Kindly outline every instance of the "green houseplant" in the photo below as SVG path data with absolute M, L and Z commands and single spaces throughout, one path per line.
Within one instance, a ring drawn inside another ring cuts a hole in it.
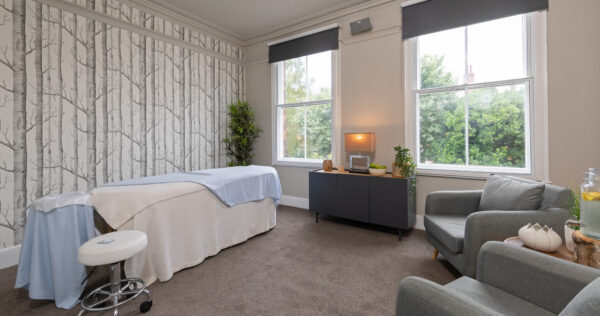
M 573 240 L 572 235 L 574 231 L 580 228 L 578 224 L 570 224 L 573 223 L 579 223 L 581 206 L 580 204 L 581 190 L 578 186 L 575 189 L 571 190 L 571 195 L 569 199 L 566 204 L 566 207 L 570 210 L 569 217 L 566 223 L 564 228 L 565 238 L 565 242 L 568 250 L 572 252 L 574 251 L 575 245 Z
M 410 148 L 404 148 L 400 145 L 393 148 L 396 152 L 395 159 L 393 166 L 392 174 L 394 177 L 409 178 L 413 178 L 416 173 L 416 167 L 413 159 L 410 153 Z
M 576 189 L 571 190 L 571 195 L 567 206 L 570 211 L 570 219 L 577 221 L 581 220 L 580 219 L 580 205 L 581 189 L 578 187 L 574 188 Z M 573 229 L 577 230 L 580 228 L 577 226 L 572 226 Z
M 230 121 L 228 125 L 229 131 L 228 137 L 222 140 L 226 146 L 227 155 L 230 159 L 229 166 L 245 166 L 250 165 L 253 155 L 254 144 L 259 135 L 262 130 L 255 124 L 254 119 L 255 115 L 253 111 L 249 106 L 247 102 L 238 101 L 229 106 L 229 113 Z

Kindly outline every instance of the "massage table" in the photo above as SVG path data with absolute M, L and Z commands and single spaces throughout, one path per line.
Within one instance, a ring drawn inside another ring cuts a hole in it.
M 134 179 L 104 185 L 89 191 L 90 204 L 94 207 L 93 219 L 95 228 L 101 233 L 123 230 L 137 230 L 146 233 L 148 240 L 147 249 L 125 262 L 125 274 L 129 277 L 141 278 L 149 285 L 157 280 L 164 282 L 172 278 L 175 272 L 201 263 L 208 257 L 215 255 L 221 250 L 243 242 L 254 236 L 271 230 L 276 224 L 276 207 L 281 196 L 281 188 L 279 178 L 274 168 L 261 166 L 247 166 L 204 170 L 192 172 L 181 172 L 165 175 Z

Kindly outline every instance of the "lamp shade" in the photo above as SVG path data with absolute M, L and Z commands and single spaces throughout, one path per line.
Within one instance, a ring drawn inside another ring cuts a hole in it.
M 350 152 L 375 152 L 375 133 L 345 133 L 345 151 Z

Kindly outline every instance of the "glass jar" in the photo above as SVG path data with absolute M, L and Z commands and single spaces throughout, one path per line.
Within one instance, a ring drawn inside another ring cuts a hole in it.
M 591 238 L 600 239 L 600 169 L 591 167 L 587 173 L 587 177 L 584 181 L 580 188 L 581 189 L 580 206 L 581 207 L 580 214 L 580 221 L 581 225 L 580 229 L 583 234 Z

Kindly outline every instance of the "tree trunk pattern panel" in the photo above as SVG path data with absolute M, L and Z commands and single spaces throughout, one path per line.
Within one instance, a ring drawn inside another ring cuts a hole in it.
M 0 56 L 0 177 L 0 249 L 22 243 L 27 206 L 38 197 L 90 189 L 107 182 L 177 171 L 222 167 L 228 165 L 222 140 L 227 131 L 227 105 L 245 97 L 245 68 L 227 59 L 243 60 L 242 48 L 211 35 L 152 14 L 135 5 L 115 0 L 64 0 L 119 20 L 123 23 L 145 27 L 151 33 L 140 35 L 128 28 L 96 21 L 92 18 L 34 1 L 13 0 L 3 2 L 0 14 L 0 46 L 7 48 Z M 169 37 L 173 42 L 166 42 L 148 34 L 158 34 Z M 224 58 L 207 55 L 200 49 L 207 49 Z

